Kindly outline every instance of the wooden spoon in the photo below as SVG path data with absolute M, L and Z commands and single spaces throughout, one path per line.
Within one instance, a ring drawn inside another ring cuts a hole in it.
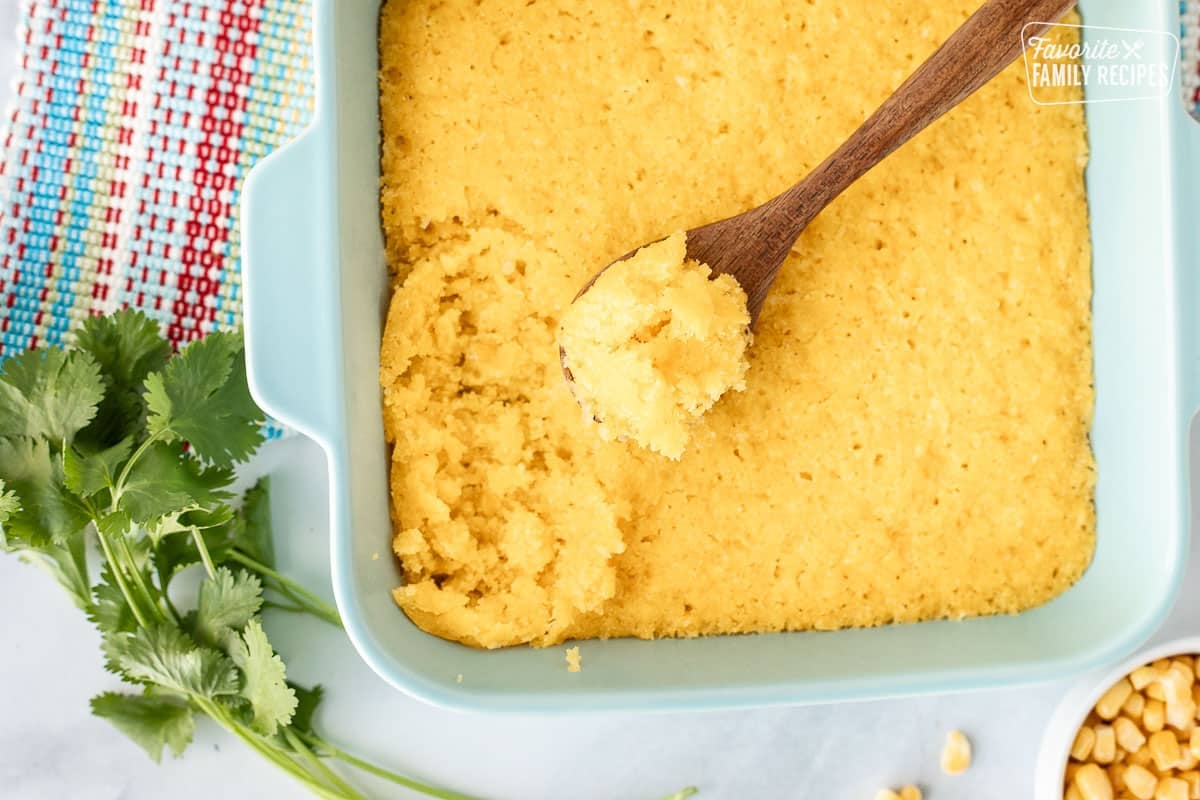
M 715 274 L 731 274 L 746 292 L 752 327 L 757 320 L 771 286 L 796 239 L 815 216 L 847 188 L 896 149 L 976 91 L 1017 58 L 1030 38 L 1041 35 L 1073 6 L 1076 0 L 988 0 L 935 52 L 826 160 L 798 183 L 766 203 L 741 214 L 686 232 L 686 257 L 708 265 Z M 607 266 L 584 285 L 574 300 L 586 293 Z M 635 254 L 634 250 L 612 263 L 618 263 Z

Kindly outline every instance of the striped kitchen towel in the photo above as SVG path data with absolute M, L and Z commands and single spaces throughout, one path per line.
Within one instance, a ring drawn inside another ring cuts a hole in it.
M 68 343 L 73 327 L 87 316 L 133 305 L 158 318 L 175 345 L 240 322 L 238 199 L 242 179 L 254 162 L 302 130 L 312 111 L 309 0 L 17 0 L 22 3 L 17 99 L 0 137 L 0 358 L 36 345 Z M 1182 0 L 1183 94 L 1200 114 L 1200 0 Z
M 313 95 L 310 65 L 310 9 L 307 0 L 23 0 L 15 105 L 0 138 L 0 357 L 34 346 L 68 342 L 73 328 L 89 315 L 133 305 L 156 317 L 176 346 L 240 322 L 238 199 L 242 180 L 254 162 L 301 131 L 311 114 Z

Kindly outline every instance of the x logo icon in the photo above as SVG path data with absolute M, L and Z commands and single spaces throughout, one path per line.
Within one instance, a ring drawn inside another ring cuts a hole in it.
M 1125 60 L 1142 60 L 1141 52 L 1144 44 L 1144 40 L 1131 41 L 1125 40 L 1121 40 L 1124 48 L 1124 56 Z

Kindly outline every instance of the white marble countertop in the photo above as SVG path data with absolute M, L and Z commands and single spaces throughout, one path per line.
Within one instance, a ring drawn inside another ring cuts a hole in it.
M 985 693 L 818 707 L 647 716 L 607 715 L 557 718 L 495 717 L 450 712 L 426 706 L 389 688 L 364 666 L 342 634 L 321 624 L 269 617 L 272 638 L 302 683 L 322 682 L 329 691 L 319 723 L 330 739 L 390 767 L 491 799 L 649 800 L 691 783 L 700 786 L 703 799 L 784 798 L 823 800 L 869 800 L 884 784 L 921 783 L 929 800 L 1021 800 L 1032 795 L 1032 771 L 1043 726 L 1066 683 Z M 157 765 L 107 724 L 88 715 L 88 698 L 117 682 L 102 670 L 97 636 L 59 588 L 39 572 L 9 557 L 0 562 L 0 796 L 17 800 L 175 800 L 305 797 L 302 789 L 220 731 L 204 724 L 184 758 Z M 257 461 L 254 469 L 273 472 L 278 546 L 282 566 L 309 586 L 327 588 L 325 476 L 322 455 L 311 442 L 295 439 L 270 445 Z M 1200 559 L 1193 557 L 1186 586 L 1173 615 L 1156 639 L 1200 632 Z M 959 727 L 972 738 L 977 753 L 971 771 L 955 779 L 941 776 L 937 762 L 944 734 Z M 0 104 L 6 101 L 17 2 L 0 2 Z M 416 795 L 363 781 L 377 797 L 411 797 Z

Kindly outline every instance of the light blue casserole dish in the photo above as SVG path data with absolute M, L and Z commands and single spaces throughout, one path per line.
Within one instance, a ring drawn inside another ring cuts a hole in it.
M 595 709 L 691 709 L 858 699 L 925 692 L 984 688 L 1046 679 L 1118 659 L 1147 638 L 1163 619 L 1177 590 L 1186 556 L 1188 514 L 1186 449 L 1188 422 L 1200 402 L 1200 339 L 1195 310 L 1200 297 L 1200 135 L 1174 92 L 1163 99 L 1087 106 L 1092 159 L 1088 174 L 1094 253 L 1094 333 L 1097 401 L 1092 439 L 1098 463 L 1098 542 L 1093 563 L 1081 581 L 1057 600 L 1019 615 L 855 630 L 653 641 L 619 640 L 585 643 L 586 670 L 577 675 L 566 672 L 561 648 L 479 651 L 419 631 L 395 606 L 389 594 L 400 578 L 391 558 L 386 455 L 377 378 L 379 343 L 388 288 L 377 198 L 379 137 L 376 79 L 377 0 L 315 0 L 317 107 L 314 122 L 302 137 L 258 166 L 246 182 L 244 200 L 246 328 L 251 388 L 265 411 L 320 443 L 327 454 L 332 496 L 332 573 L 336 597 L 350 637 L 366 662 L 393 686 L 436 704 L 497 711 L 575 711 Z M 1085 0 L 1080 7 L 1088 25 L 1178 31 L 1177 0 Z

